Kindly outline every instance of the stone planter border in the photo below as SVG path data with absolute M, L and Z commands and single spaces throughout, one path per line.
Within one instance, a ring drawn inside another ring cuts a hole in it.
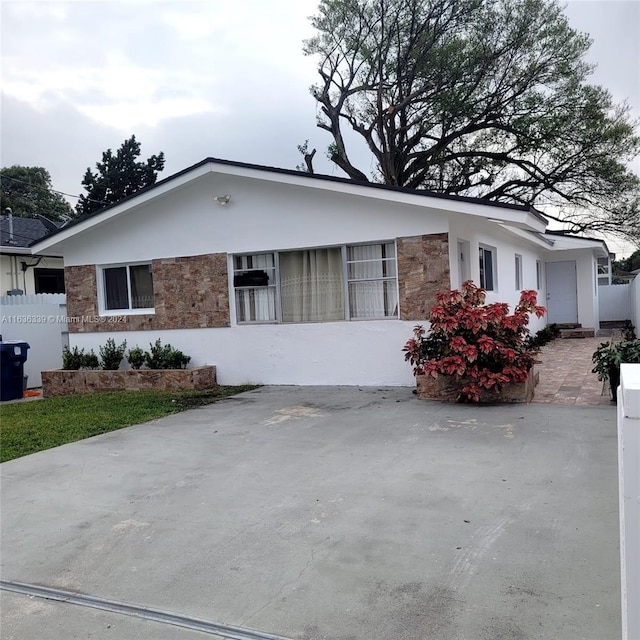
M 416 375 L 417 397 L 424 400 L 436 400 L 453 403 L 457 401 L 460 390 L 464 385 L 466 381 L 456 380 L 451 376 L 439 375 L 436 379 L 431 376 Z M 530 403 L 534 397 L 535 387 L 539 381 L 539 373 L 532 368 L 526 381 L 522 383 L 510 383 L 504 386 L 499 394 L 486 391 L 481 392 L 479 403 L 484 404 L 507 403 Z
M 216 366 L 207 365 L 190 369 L 152 370 L 150 369 L 105 371 L 107 370 L 51 370 L 42 372 L 42 397 L 53 397 L 100 391 L 129 390 L 133 391 L 144 390 L 201 390 L 216 387 Z

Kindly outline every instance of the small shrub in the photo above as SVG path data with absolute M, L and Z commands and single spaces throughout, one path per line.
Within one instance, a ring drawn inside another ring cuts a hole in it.
M 89 353 L 84 355 L 84 359 L 82 368 L 89 369 L 96 369 L 100 368 L 100 363 L 98 357 L 92 349 Z
M 145 362 L 145 352 L 139 347 L 137 346 L 130 350 L 127 356 L 127 360 L 132 369 L 139 370 Z
M 102 363 L 102 368 L 105 370 L 118 370 L 126 349 L 126 341 L 117 346 L 113 338 L 109 338 L 104 346 L 99 347 L 100 356 Z
M 537 350 L 554 340 L 560 337 L 561 333 L 556 323 L 554 323 L 545 327 L 532 336 L 527 336 L 525 339 L 525 343 L 526 347 L 532 350 Z
M 85 353 L 84 348 L 79 350 L 77 346 L 70 350 L 67 346 L 63 351 L 63 369 L 67 370 L 96 369 L 100 367 L 98 358 L 92 349 L 89 353 Z
M 67 347 L 63 348 L 62 361 L 62 368 L 65 370 L 78 370 L 83 368 L 85 356 L 84 349 L 80 349 L 76 346 L 71 350 Z
M 150 344 L 150 352 L 146 352 L 144 356 L 145 363 L 149 369 L 180 369 L 185 368 L 192 357 L 186 355 L 182 352 L 172 347 L 170 344 L 162 345 L 160 339 L 157 339 L 155 343 Z

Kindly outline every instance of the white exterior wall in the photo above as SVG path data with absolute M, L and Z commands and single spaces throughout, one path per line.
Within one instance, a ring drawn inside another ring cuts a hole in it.
M 479 267 L 478 248 L 480 244 L 496 247 L 497 268 L 494 275 L 497 279 L 497 290 L 487 293 L 487 303 L 500 302 L 508 303 L 512 311 L 519 301 L 521 290 L 516 290 L 515 273 L 515 254 L 522 255 L 523 289 L 537 290 L 536 271 L 536 261 L 540 260 L 544 265 L 544 250 L 505 231 L 499 224 L 457 215 L 451 217 L 450 246 L 451 279 L 455 288 L 460 287 L 460 276 L 458 272 L 457 241 L 468 241 L 470 245 L 470 265 L 471 278 L 475 283 L 479 283 Z M 531 332 L 535 333 L 546 325 L 546 317 L 539 319 L 532 315 L 529 326 Z M 543 277 L 542 289 L 538 291 L 538 304 L 546 305 L 546 291 Z
M 565 251 L 549 252 L 545 262 L 572 261 L 576 260 L 577 292 L 578 322 L 585 328 L 592 328 L 597 331 L 600 327 L 599 320 L 599 313 L 597 277 L 597 265 L 596 258 L 590 250 L 563 250 Z
M 148 351 L 150 342 L 158 338 L 173 345 L 192 357 L 189 367 L 212 363 L 217 366 L 218 383 L 223 384 L 260 383 L 265 384 L 326 385 L 363 385 L 411 386 L 415 384 L 410 365 L 404 361 L 403 345 L 412 335 L 414 323 L 394 320 L 267 325 L 242 325 L 230 328 L 195 329 L 146 332 L 120 332 L 114 336 L 117 343 L 127 339 L 128 348 L 137 345 Z M 71 344 L 98 351 L 98 347 L 104 343 L 110 334 L 70 334 Z
M 398 237 L 448 232 L 447 214 L 413 206 L 309 188 L 289 186 L 237 177 L 208 174 L 184 188 L 171 192 L 163 197 L 95 227 L 65 243 L 65 265 L 104 264 L 168 257 L 208 254 L 218 252 L 237 253 L 325 246 L 371 241 L 392 240 Z M 213 202 L 214 195 L 231 194 L 231 202 L 224 207 Z

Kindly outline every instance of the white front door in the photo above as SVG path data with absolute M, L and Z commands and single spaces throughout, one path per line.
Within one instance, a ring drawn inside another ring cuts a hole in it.
M 547 299 L 548 319 L 549 323 L 564 324 L 577 324 L 578 320 L 577 301 L 577 284 L 576 261 L 546 262 L 546 279 Z

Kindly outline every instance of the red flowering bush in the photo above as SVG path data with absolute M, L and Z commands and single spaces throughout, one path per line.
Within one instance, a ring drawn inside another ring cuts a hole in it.
M 486 390 L 498 393 L 505 384 L 512 382 L 524 382 L 528 376 L 537 352 L 528 346 L 526 341 L 529 331 L 527 327 L 531 313 L 541 318 L 547 310 L 538 304 L 536 291 L 522 291 L 519 303 L 511 315 L 507 303 L 496 303 L 485 305 L 485 291 L 475 286 L 472 281 L 465 281 L 459 290 L 436 293 L 437 303 L 430 311 L 429 319 L 431 326 L 428 336 L 422 326 L 415 326 L 414 337 L 404 345 L 405 359 L 413 365 L 414 375 L 453 376 L 462 384 L 460 399 L 464 401 L 479 402 L 481 391 Z

